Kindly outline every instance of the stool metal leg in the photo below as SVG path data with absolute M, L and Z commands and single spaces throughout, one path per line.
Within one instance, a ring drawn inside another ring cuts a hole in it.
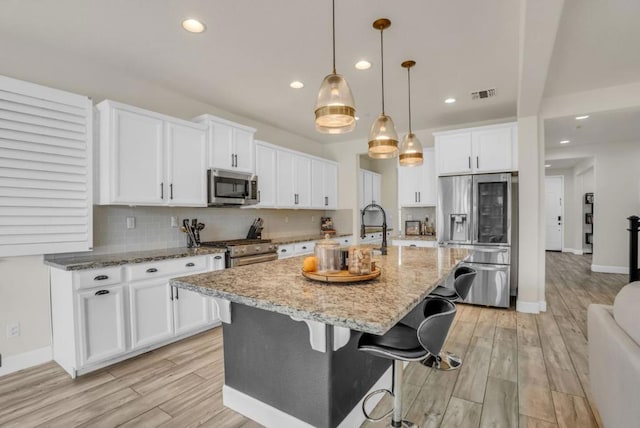
M 462 359 L 458 356 L 454 354 L 447 352 L 442 352 L 436 356 L 431 355 L 421 362 L 423 365 L 434 368 L 438 370 L 446 371 L 459 369 L 462 364 Z
M 394 360 L 393 373 L 393 386 L 394 404 L 391 427 L 395 428 L 399 428 L 403 427 L 408 428 L 418 428 L 418 426 L 409 421 L 402 419 L 403 411 L 402 401 L 403 369 L 403 361 L 399 360 Z

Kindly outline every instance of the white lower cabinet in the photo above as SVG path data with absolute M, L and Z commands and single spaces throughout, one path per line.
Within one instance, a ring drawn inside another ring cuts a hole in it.
M 77 301 L 80 330 L 80 359 L 82 365 L 93 364 L 106 360 L 126 352 L 125 302 L 123 285 L 116 285 L 107 287 L 77 292 Z
M 51 268 L 51 297 L 53 337 L 53 359 L 65 369 L 72 377 L 92 371 L 202 331 L 219 324 L 218 310 L 214 300 L 192 291 L 170 287 L 170 278 L 225 268 L 224 254 L 215 254 L 99 269 L 71 271 Z
M 168 278 L 131 282 L 129 288 L 130 303 L 131 345 L 134 350 L 171 338 L 174 334 L 173 323 L 172 290 L 168 282 Z

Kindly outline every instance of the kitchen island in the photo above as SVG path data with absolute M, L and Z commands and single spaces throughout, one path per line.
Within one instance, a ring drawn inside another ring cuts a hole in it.
M 370 389 L 390 386 L 390 361 L 357 351 L 357 343 L 361 333 L 383 334 L 399 321 L 420 308 L 420 304 L 429 293 L 466 255 L 466 249 L 390 247 L 388 255 L 373 257 L 382 272 L 380 277 L 371 281 L 349 285 L 330 285 L 309 280 L 301 275 L 302 256 L 294 258 L 172 279 L 171 285 L 216 298 L 223 323 L 225 370 L 224 403 L 229 407 L 267 426 L 288 426 L 343 427 L 358 426 L 363 419 L 359 403 Z

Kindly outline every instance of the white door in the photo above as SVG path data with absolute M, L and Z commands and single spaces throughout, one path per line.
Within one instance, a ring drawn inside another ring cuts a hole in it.
M 172 291 L 167 278 L 134 282 L 130 283 L 130 316 L 132 349 L 136 349 L 168 339 L 173 336 L 173 324 Z
M 472 172 L 471 151 L 471 132 L 465 132 L 457 134 L 436 136 L 436 153 L 438 165 L 438 174 L 467 173 Z
M 325 207 L 325 197 L 326 195 L 324 190 L 325 184 L 324 180 L 325 168 L 325 163 L 316 159 L 311 159 L 311 181 L 312 185 L 311 198 L 311 207 L 322 209 Z
M 95 363 L 126 353 L 124 301 L 124 287 L 119 285 L 79 292 L 77 299 L 80 319 L 81 361 L 81 366 Z
M 233 153 L 232 147 L 233 139 L 233 133 L 234 129 L 228 125 L 210 121 L 208 123 L 210 127 L 210 143 L 209 158 L 210 167 L 213 168 L 232 169 L 235 163 L 232 157 Z
M 250 132 L 243 129 L 234 129 L 234 139 L 235 169 L 239 171 L 250 173 L 254 172 L 253 148 L 254 148 L 253 132 Z
M 545 214 L 546 228 L 546 242 L 545 249 L 551 251 L 561 251 L 562 247 L 563 225 L 564 221 L 563 217 L 563 177 L 559 176 L 545 177 Z
M 331 163 L 325 163 L 324 168 L 324 176 L 325 202 L 324 209 L 337 209 L 338 205 L 337 201 L 338 195 L 338 165 Z
M 276 179 L 277 187 L 276 194 L 278 207 L 295 207 L 295 193 L 293 167 L 293 153 L 286 151 L 277 150 L 277 181 Z
M 163 121 L 157 118 L 114 108 L 113 114 L 114 124 L 114 140 L 113 148 L 114 167 L 112 194 L 112 201 L 119 204 L 146 205 L 164 205 L 168 184 L 163 182 L 164 171 L 163 126 Z
M 276 205 L 276 153 L 273 148 L 257 144 L 256 147 L 256 174 L 258 178 L 258 192 L 259 206 L 263 206 L 272 207 Z
M 169 122 L 166 129 L 167 137 L 167 173 L 168 191 L 164 198 L 170 205 L 183 206 L 207 206 L 206 166 L 206 131 L 202 128 Z
M 209 321 L 210 299 L 198 293 L 183 289 L 173 288 L 174 301 L 174 326 L 176 336 L 200 329 L 208 325 Z
M 307 208 L 311 207 L 311 159 L 307 157 L 298 155 L 294 155 L 293 158 L 294 182 L 296 199 L 295 197 L 295 208 Z
M 472 168 L 475 172 L 509 171 L 513 169 L 512 161 L 513 157 L 512 132 L 511 127 L 501 128 L 489 129 L 472 132 L 472 150 L 473 156 L 471 160 Z

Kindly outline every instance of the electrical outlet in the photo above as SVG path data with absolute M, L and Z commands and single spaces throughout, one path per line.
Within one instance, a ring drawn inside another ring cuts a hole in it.
M 13 324 L 7 324 L 6 330 L 6 334 L 7 338 L 11 338 L 20 336 L 20 325 L 19 323 L 15 323 Z
M 126 228 L 129 229 L 135 229 L 135 217 L 131 216 L 130 217 L 126 217 Z
M 176 228 L 178 227 L 178 217 L 176 216 L 171 216 L 171 227 Z

